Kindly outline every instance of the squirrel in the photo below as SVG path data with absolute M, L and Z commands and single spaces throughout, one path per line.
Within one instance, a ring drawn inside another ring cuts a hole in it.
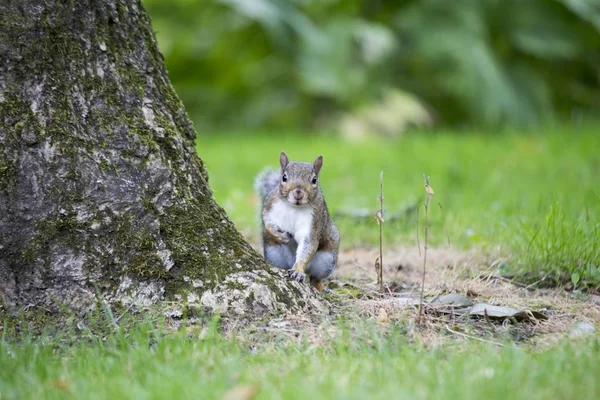
M 276 267 L 287 270 L 292 279 L 302 282 L 309 276 L 311 285 L 319 291 L 325 291 L 322 281 L 330 276 L 336 267 L 340 241 L 339 231 L 331 219 L 319 182 L 319 173 L 323 165 L 323 157 L 319 155 L 313 163 L 294 161 L 290 162 L 285 152 L 281 152 L 279 161 L 281 166 L 280 171 L 266 170 L 256 177 L 255 187 L 262 201 L 262 210 L 261 214 L 264 257 Z

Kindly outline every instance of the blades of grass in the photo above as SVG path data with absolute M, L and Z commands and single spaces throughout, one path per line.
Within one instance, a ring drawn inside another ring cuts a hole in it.
M 421 256 L 420 240 L 419 225 L 420 208 L 425 205 L 424 203 L 420 203 L 417 207 L 417 216 L 416 231 L 416 235 L 418 248 L 419 256 Z
M 444 210 L 440 202 L 436 200 L 435 200 L 439 207 L 442 213 L 443 220 L 444 224 L 444 227 L 447 239 L 448 247 L 449 249 L 451 246 L 449 235 L 446 218 Z

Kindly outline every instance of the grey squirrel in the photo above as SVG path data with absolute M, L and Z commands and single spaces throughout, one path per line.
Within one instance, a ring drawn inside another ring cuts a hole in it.
M 319 173 L 323 165 L 323 157 L 319 155 L 313 163 L 290 161 L 283 151 L 280 155 L 280 171 L 273 170 L 265 171 L 256 177 L 255 187 L 262 200 L 262 213 L 261 211 L 264 256 L 272 264 L 279 268 L 286 270 L 293 279 L 304 281 L 309 275 L 311 285 L 321 292 L 325 289 L 322 280 L 332 275 L 337 262 L 340 239 L 339 231 L 331 219 L 319 183 Z

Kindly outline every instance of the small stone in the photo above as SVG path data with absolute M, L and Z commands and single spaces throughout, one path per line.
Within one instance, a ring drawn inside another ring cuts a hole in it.
M 573 325 L 569 330 L 569 337 L 574 338 L 583 337 L 588 336 L 594 334 L 596 329 L 594 325 L 588 322 L 582 322 L 578 322 Z
M 196 303 L 199 299 L 197 295 L 193 293 L 188 293 L 187 300 L 190 303 Z
M 107 47 L 105 43 L 104 42 L 100 42 L 99 45 L 100 50 L 104 52 L 107 51 Z
M 166 270 L 168 271 L 173 267 L 174 263 L 172 259 L 172 252 L 166 249 L 165 250 L 161 250 L 157 251 L 158 256 L 160 257 L 163 262 L 164 265 Z
M 384 308 L 380 308 L 379 313 L 377 317 L 377 323 L 380 325 L 387 325 L 389 322 L 389 318 L 388 314 Z
M 39 139 L 34 131 L 30 129 L 24 129 L 21 134 L 21 137 L 26 144 L 29 145 L 33 145 L 39 142 Z
M 180 310 L 169 310 L 164 312 L 165 316 L 169 318 L 181 318 L 183 314 L 184 313 Z

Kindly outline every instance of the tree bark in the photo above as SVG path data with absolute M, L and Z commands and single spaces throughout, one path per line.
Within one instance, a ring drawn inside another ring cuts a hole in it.
M 284 280 L 243 239 L 222 209 L 214 201 L 208 183 L 208 175 L 194 148 L 195 132 L 183 106 L 171 87 L 148 17 L 139 0 L 1 0 L 0 13 L 0 308 L 15 310 L 18 306 L 38 307 L 51 312 L 65 306 L 83 312 L 97 300 L 149 304 L 164 298 L 184 300 L 213 308 L 264 309 L 302 307 L 309 289 Z

